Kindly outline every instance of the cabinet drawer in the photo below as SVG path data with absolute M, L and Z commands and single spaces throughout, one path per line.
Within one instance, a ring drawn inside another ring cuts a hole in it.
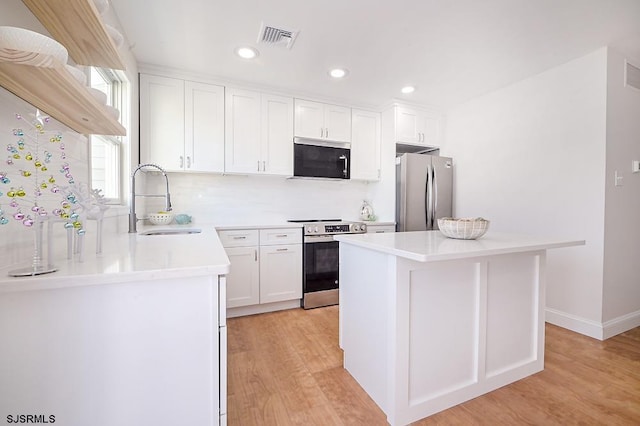
M 258 230 L 223 230 L 217 231 L 223 247 L 236 247 L 257 246 L 259 241 L 259 234 Z
M 260 230 L 260 246 L 272 245 L 293 244 L 302 244 L 302 228 L 281 228 L 279 229 L 264 229 Z
M 382 233 L 395 232 L 395 225 L 368 225 L 367 228 L 367 233 Z

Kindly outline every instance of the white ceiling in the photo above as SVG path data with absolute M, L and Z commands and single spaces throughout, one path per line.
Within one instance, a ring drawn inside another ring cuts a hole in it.
M 243 82 L 351 103 L 380 106 L 395 98 L 445 109 L 484 93 L 500 88 L 576 58 L 607 45 L 613 45 L 640 61 L 640 0 L 267 0 L 111 0 L 112 6 L 121 23 L 138 63 L 157 65 L 239 82 Z M 284 28 L 301 30 L 292 50 L 256 43 L 261 23 Z M 239 45 L 252 45 L 261 52 L 257 60 L 249 61 L 236 57 L 233 52 Z M 337 66 L 347 67 L 351 73 L 342 81 L 332 81 L 327 75 L 328 69 Z M 402 95 L 399 90 L 405 84 L 416 85 L 417 91 L 410 95 Z

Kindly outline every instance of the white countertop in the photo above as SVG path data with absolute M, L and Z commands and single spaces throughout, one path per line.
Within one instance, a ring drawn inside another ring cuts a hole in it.
M 134 280 L 151 280 L 159 277 L 166 278 L 174 278 L 210 275 L 223 275 L 228 273 L 230 262 L 213 227 L 198 227 L 203 232 L 194 234 L 162 235 L 149 236 L 125 233 L 105 236 L 102 254 L 96 254 L 93 247 L 84 247 L 84 261 L 61 259 L 54 262 L 58 272 L 31 277 L 8 277 L 8 271 L 29 265 L 12 265 L 0 269 L 0 293 L 5 292 L 93 285 L 123 282 Z
M 493 255 L 576 246 L 585 244 L 585 240 L 570 240 L 558 238 L 502 233 L 490 231 L 482 237 L 476 240 L 460 240 L 447 238 L 438 231 L 420 231 L 416 232 L 376 233 L 363 234 L 337 235 L 333 237 L 342 243 L 353 245 L 421 262 L 428 262 L 459 259 L 489 255 Z

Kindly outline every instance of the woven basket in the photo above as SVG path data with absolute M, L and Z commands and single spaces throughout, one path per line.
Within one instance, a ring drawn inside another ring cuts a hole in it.
M 438 219 L 438 228 L 446 237 L 457 239 L 475 239 L 479 238 L 485 234 L 489 227 L 490 222 L 482 218 L 442 218 Z

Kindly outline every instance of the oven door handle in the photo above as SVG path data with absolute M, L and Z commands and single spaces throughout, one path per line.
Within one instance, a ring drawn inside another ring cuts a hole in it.
M 304 237 L 304 243 L 330 242 L 335 241 L 332 235 L 310 235 Z

